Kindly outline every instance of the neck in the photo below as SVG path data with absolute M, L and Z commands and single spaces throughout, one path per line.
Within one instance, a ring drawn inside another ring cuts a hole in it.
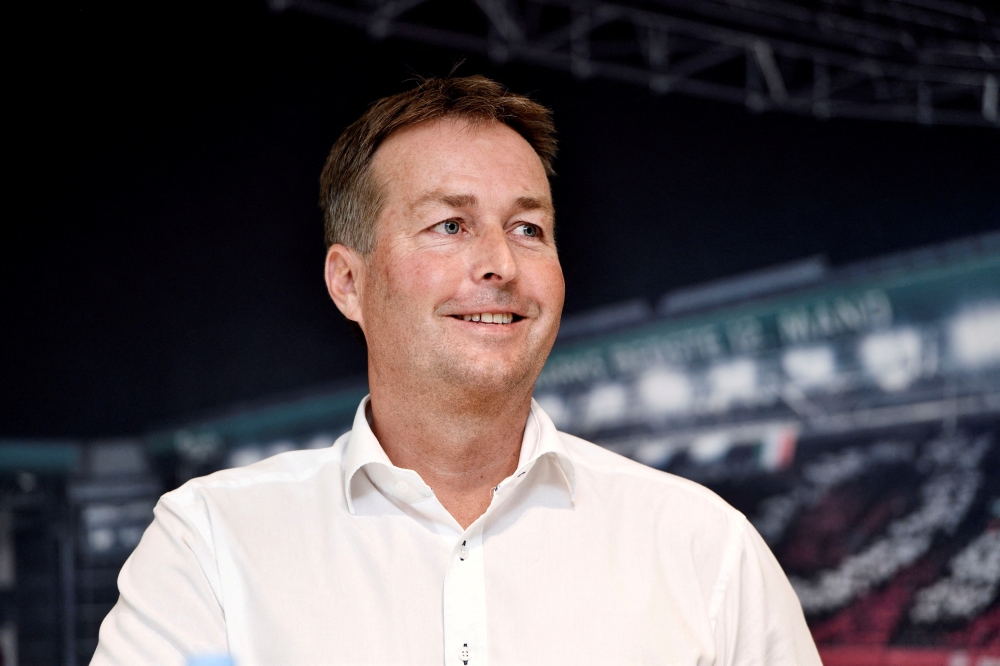
M 525 426 L 530 409 L 532 386 L 493 392 L 484 391 L 482 387 L 463 388 L 401 383 L 397 378 L 382 378 L 374 367 L 369 367 L 373 432 L 394 466 L 416 471 L 431 488 L 441 503 L 464 529 L 485 512 L 492 498 L 491 490 L 516 470 Z

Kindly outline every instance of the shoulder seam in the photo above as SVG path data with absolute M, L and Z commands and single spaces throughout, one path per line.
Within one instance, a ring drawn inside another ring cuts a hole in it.
M 743 548 L 743 537 L 746 532 L 748 521 L 743 514 L 736 512 L 739 517 L 737 523 L 730 528 L 731 536 L 731 542 L 726 550 L 720 570 L 713 592 L 709 607 L 709 619 L 713 633 L 715 633 L 718 615 L 727 590 L 730 584 L 734 570 L 738 564 Z
M 217 568 L 218 564 L 214 536 L 210 530 L 206 534 L 189 514 L 188 508 L 171 498 L 164 495 L 159 499 L 158 506 L 162 506 L 163 510 L 173 513 L 193 539 L 204 544 Z M 189 552 L 197 564 L 197 568 L 205 578 L 217 601 L 221 608 L 225 609 L 220 573 L 216 570 L 214 575 L 207 571 L 202 561 L 194 551 L 191 543 L 181 535 L 173 532 L 164 525 L 162 527 Z

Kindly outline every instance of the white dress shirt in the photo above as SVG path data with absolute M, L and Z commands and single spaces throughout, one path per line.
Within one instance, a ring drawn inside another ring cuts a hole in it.
M 691 482 L 641 465 L 558 430 L 533 401 L 516 472 L 496 488 L 488 510 L 464 531 L 416 472 L 392 466 L 365 419 L 367 397 L 358 409 L 353 428 L 328 449 L 287 452 L 252 465 L 197 478 L 160 498 L 153 522 L 119 575 L 120 600 L 102 624 L 93 666 L 182 665 L 187 656 L 230 652 L 238 665 L 398 664 L 464 666 L 660 664 L 682 666 L 725 664 L 809 666 L 821 664 L 798 601 L 778 563 L 748 521 L 709 490 Z

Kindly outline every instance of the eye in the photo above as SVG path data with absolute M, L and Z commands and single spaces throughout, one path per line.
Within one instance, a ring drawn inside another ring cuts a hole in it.
M 434 229 L 449 235 L 455 235 L 461 230 L 461 226 L 459 222 L 455 220 L 447 220 L 435 226 Z
M 515 234 L 531 237 L 537 237 L 539 234 L 539 230 L 537 226 L 533 224 L 524 223 L 519 225 L 515 229 Z

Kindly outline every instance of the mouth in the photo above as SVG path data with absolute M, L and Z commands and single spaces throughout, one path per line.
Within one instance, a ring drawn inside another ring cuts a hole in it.
M 525 318 L 523 316 L 510 312 L 486 312 L 482 313 L 457 315 L 452 315 L 453 318 L 469 322 L 497 325 L 506 325 L 517 322 Z

